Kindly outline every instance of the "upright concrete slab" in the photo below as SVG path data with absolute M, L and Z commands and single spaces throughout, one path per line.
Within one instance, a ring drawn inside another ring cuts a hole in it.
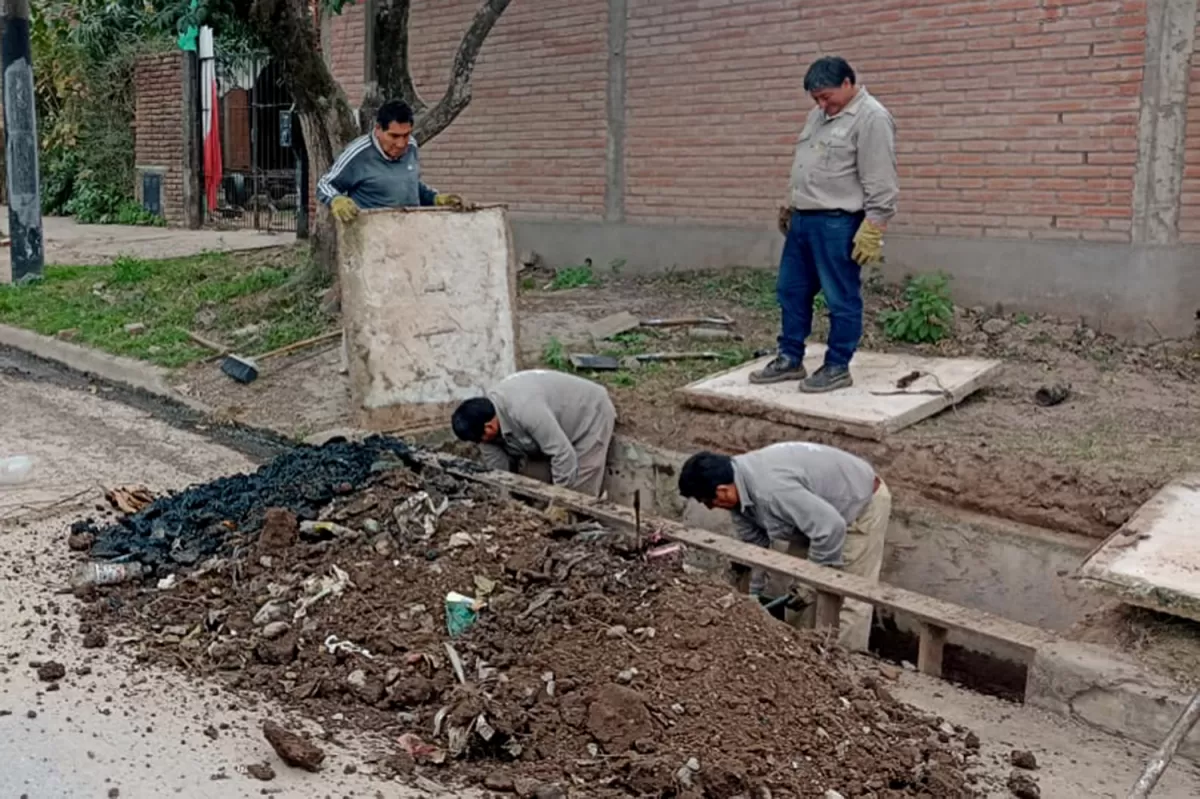
M 1171 482 L 1145 504 L 1117 531 L 1084 561 L 1078 573 L 1088 584 L 1109 591 L 1125 602 L 1158 611 L 1200 621 L 1200 473 Z
M 355 222 L 340 229 L 339 257 L 349 372 L 357 426 L 374 430 L 400 431 L 445 422 L 456 404 L 517 370 L 517 334 L 515 324 L 515 255 L 506 209 L 493 207 L 465 213 L 436 209 L 410 209 L 363 212 Z
M 754 361 L 690 384 L 679 391 L 685 404 L 713 411 L 761 417 L 771 421 L 869 439 L 879 440 L 957 403 L 989 382 L 999 368 L 1000 361 L 963 358 L 930 358 L 898 353 L 858 352 L 852 364 L 853 387 L 825 394 L 803 394 L 794 381 L 766 386 L 750 384 L 749 373 L 764 366 L 771 357 Z M 825 349 L 822 344 L 809 346 L 805 365 L 811 373 L 821 366 Z M 916 371 L 921 376 L 901 390 L 896 382 Z

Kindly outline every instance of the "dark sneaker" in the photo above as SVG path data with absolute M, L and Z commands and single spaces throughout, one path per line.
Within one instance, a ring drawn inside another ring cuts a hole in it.
M 802 363 L 791 359 L 783 355 L 778 355 L 762 369 L 752 372 L 749 379 L 752 384 L 769 384 L 792 380 L 801 380 L 805 378 L 807 373 Z
M 854 384 L 848 367 L 824 365 L 813 374 L 802 381 L 799 386 L 800 391 L 806 393 L 824 393 L 848 387 Z

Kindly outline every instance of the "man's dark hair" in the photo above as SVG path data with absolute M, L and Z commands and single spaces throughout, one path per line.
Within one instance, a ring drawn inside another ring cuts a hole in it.
M 856 74 L 850 65 L 844 58 L 837 56 L 825 56 L 812 63 L 805 76 L 803 86 L 806 92 L 812 92 L 841 87 L 847 79 L 853 86 L 856 82 Z
M 413 124 L 414 120 L 413 112 L 409 105 L 400 100 L 389 100 L 382 104 L 376 113 L 376 122 L 381 129 L 386 130 L 394 123 L 405 124 Z
M 681 470 L 679 480 L 679 491 L 682 496 L 702 502 L 709 502 L 716 498 L 717 487 L 734 483 L 734 468 L 732 458 L 728 456 L 705 451 L 690 456 L 685 462 Z
M 457 438 L 463 441 L 478 443 L 483 441 L 485 425 L 496 417 L 496 411 L 492 402 L 485 397 L 476 397 L 463 401 L 452 414 L 452 428 Z

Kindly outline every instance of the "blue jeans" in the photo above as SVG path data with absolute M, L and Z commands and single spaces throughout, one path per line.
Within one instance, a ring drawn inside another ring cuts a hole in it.
M 782 332 L 778 339 L 779 353 L 796 361 L 803 361 L 806 339 L 812 332 L 813 302 L 818 292 L 823 290 L 831 319 L 825 362 L 827 366 L 848 366 L 856 350 L 862 335 L 863 303 L 861 293 L 861 267 L 852 259 L 853 239 L 864 217 L 863 213 L 797 211 L 792 214 L 790 227 L 782 254 L 777 283 L 777 296 L 782 312 Z

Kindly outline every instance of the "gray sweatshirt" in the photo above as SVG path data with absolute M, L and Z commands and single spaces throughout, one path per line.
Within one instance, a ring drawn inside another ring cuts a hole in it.
M 415 139 L 410 138 L 405 154 L 398 159 L 388 159 L 372 131 L 352 141 L 317 184 L 317 194 L 320 201 L 328 206 L 338 194 L 347 196 L 361 209 L 395 208 L 433 205 L 438 192 L 420 181 L 419 149 Z
M 585 379 L 551 370 L 528 370 L 513 374 L 498 383 L 487 395 L 494 404 L 500 424 L 502 443 L 481 444 L 481 457 L 491 469 L 510 471 L 524 458 L 544 458 L 550 461 L 553 484 L 573 489 L 578 477 L 579 457 L 601 443 L 615 416 L 615 410 L 605 388 Z
M 734 457 L 734 480 L 739 494 L 740 508 L 731 513 L 742 541 L 769 548 L 771 540 L 780 539 L 807 542 L 810 561 L 822 565 L 839 567 L 843 565 L 842 554 L 847 529 L 868 505 L 874 493 L 876 472 L 866 461 L 836 448 L 804 442 L 783 442 Z M 755 569 L 751 585 L 752 592 L 761 592 L 766 583 L 766 573 Z

